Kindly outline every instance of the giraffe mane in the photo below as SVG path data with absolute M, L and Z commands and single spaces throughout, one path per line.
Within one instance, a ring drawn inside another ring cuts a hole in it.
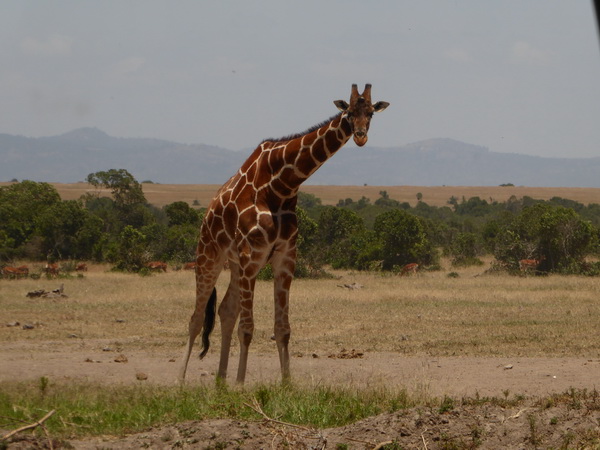
M 268 138 L 263 140 L 259 145 L 268 142 L 272 142 L 276 143 L 285 142 L 295 139 L 299 138 L 308 134 L 315 131 L 331 122 L 342 115 L 341 112 L 320 123 L 309 128 L 303 132 L 289 135 L 280 138 L 274 139 L 276 138 Z

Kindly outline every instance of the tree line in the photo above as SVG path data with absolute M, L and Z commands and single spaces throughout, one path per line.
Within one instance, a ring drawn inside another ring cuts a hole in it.
M 406 264 L 415 263 L 428 270 L 440 269 L 440 257 L 448 256 L 454 266 L 482 265 L 481 256 L 494 255 L 493 269 L 517 273 L 520 259 L 534 259 L 538 261 L 537 273 L 600 274 L 600 265 L 591 261 L 600 254 L 600 204 L 585 205 L 571 200 L 556 197 L 546 201 L 526 197 L 500 202 L 473 197 L 459 199 L 452 196 L 444 207 L 429 206 L 419 194 L 415 206 L 392 199 L 382 190 L 378 199 L 372 202 L 367 197 L 340 199 L 336 206 L 324 206 L 315 195 L 300 193 L 298 204 L 299 227 L 297 276 L 323 276 L 326 268 L 399 272 Z M 53 262 L 59 260 L 84 260 L 110 263 L 117 270 L 136 272 L 144 271 L 147 263 L 154 260 L 168 261 L 175 266 L 194 260 L 199 228 L 205 211 L 178 200 L 159 209 L 146 201 L 141 184 L 125 169 L 111 169 L 90 174 L 85 181 L 99 190 L 87 193 L 78 200 L 62 200 L 54 187 L 47 183 L 24 181 L 0 188 L 0 265 L 20 259 Z M 111 190 L 111 197 L 100 196 L 99 188 Z M 261 276 L 269 277 L 268 267 Z

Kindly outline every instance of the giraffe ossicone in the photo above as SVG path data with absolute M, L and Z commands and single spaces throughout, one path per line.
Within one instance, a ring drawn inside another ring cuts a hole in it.
M 279 355 L 283 380 L 290 378 L 290 366 L 288 346 L 291 332 L 289 321 L 289 291 L 295 268 L 296 256 L 297 220 L 295 211 L 299 186 L 352 137 L 359 147 L 367 142 L 370 123 L 373 113 L 382 111 L 390 104 L 382 101 L 371 103 L 371 85 L 367 84 L 361 95 L 354 83 L 349 102 L 340 100 L 334 101 L 340 113 L 303 133 L 280 139 L 267 139 L 260 144 L 237 172 L 220 189 L 208 207 L 200 231 L 196 262 L 196 302 L 194 311 L 189 323 L 189 335 L 179 379 L 183 382 L 195 340 L 202 333 L 203 348 L 200 357 L 205 356 L 210 344 L 209 337 L 215 323 L 217 296 L 215 286 L 218 277 L 225 264 L 229 264 L 231 277 L 227 291 L 218 309 L 221 326 L 221 352 L 217 377 L 226 379 L 232 337 L 237 319 L 240 348 L 237 382 L 244 383 L 249 349 L 254 330 L 253 310 L 254 288 L 258 273 L 267 263 L 271 264 L 274 277 L 274 335 Z

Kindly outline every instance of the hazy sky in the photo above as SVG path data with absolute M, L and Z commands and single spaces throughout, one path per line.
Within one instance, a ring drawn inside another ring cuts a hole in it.
M 351 84 L 373 83 L 373 101 L 386 100 L 392 105 L 372 120 L 369 145 L 388 148 L 434 137 L 451 138 L 487 147 L 493 151 L 556 157 L 600 157 L 600 51 L 592 2 L 581 0 L 518 0 L 494 1 L 470 0 L 360 1 L 348 0 L 188 1 L 64 0 L 46 1 L 10 0 L 0 3 L 0 132 L 35 137 L 61 134 L 83 126 L 96 127 L 116 137 L 151 137 L 187 143 L 204 143 L 231 149 L 254 148 L 262 139 L 297 133 L 337 113 L 333 100 L 349 98 Z

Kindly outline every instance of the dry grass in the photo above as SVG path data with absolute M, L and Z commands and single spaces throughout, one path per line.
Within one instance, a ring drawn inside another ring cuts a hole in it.
M 416 197 L 418 192 L 423 195 L 423 201 L 432 206 L 444 206 L 453 195 L 459 199 L 477 196 L 488 201 L 493 200 L 504 202 L 514 195 L 518 198 L 529 196 L 533 198 L 547 200 L 556 196 L 573 200 L 586 204 L 593 203 L 600 203 L 600 188 L 563 188 L 559 187 L 545 188 L 520 186 L 510 187 L 488 186 L 481 187 L 467 186 L 318 186 L 304 185 L 302 191 L 312 194 L 321 199 L 324 205 L 335 205 L 341 199 L 351 198 L 356 201 L 363 197 L 369 198 L 372 202 L 380 197 L 379 191 L 386 190 L 391 198 L 403 202 L 409 202 L 413 207 L 417 202 Z M 143 191 L 148 201 L 155 206 L 161 207 L 175 201 L 184 201 L 192 205 L 196 199 L 201 206 L 206 207 L 218 189 L 221 185 L 201 185 L 143 184 Z M 50 183 L 57 189 L 63 200 L 77 199 L 87 192 L 97 192 L 92 186 L 86 183 Z M 101 195 L 109 196 L 110 192 L 102 189 Z M 11 183 L 0 183 L 1 187 Z
M 358 273 L 338 272 L 339 280 L 296 280 L 292 289 L 291 315 L 292 327 L 291 352 L 326 354 L 353 348 L 364 351 L 388 351 L 409 354 L 488 356 L 568 356 L 600 357 L 598 329 L 600 282 L 598 278 L 554 276 L 546 277 L 478 276 L 484 269 L 459 270 L 460 278 L 449 278 L 446 271 L 420 274 L 411 277 Z M 93 266 L 84 277 L 60 280 L 0 280 L 0 343 L 8 343 L 17 336 L 33 343 L 43 340 L 66 340 L 72 334 L 88 339 L 103 339 L 146 348 L 154 346 L 179 349 L 184 345 L 188 320 L 193 308 L 194 279 L 191 272 L 170 272 L 149 277 L 106 272 L 104 266 Z M 272 283 L 258 282 L 255 303 L 256 331 L 252 352 L 272 353 Z M 25 298 L 27 291 L 43 288 L 49 291 L 62 283 L 68 299 Z M 4 324 L 12 322 L 39 324 L 27 333 L 14 333 Z M 217 286 L 221 296 L 225 292 L 228 276 L 225 271 Z M 351 290 L 338 286 L 355 282 L 364 285 L 363 289 Z M 214 341 L 218 343 L 219 326 Z

